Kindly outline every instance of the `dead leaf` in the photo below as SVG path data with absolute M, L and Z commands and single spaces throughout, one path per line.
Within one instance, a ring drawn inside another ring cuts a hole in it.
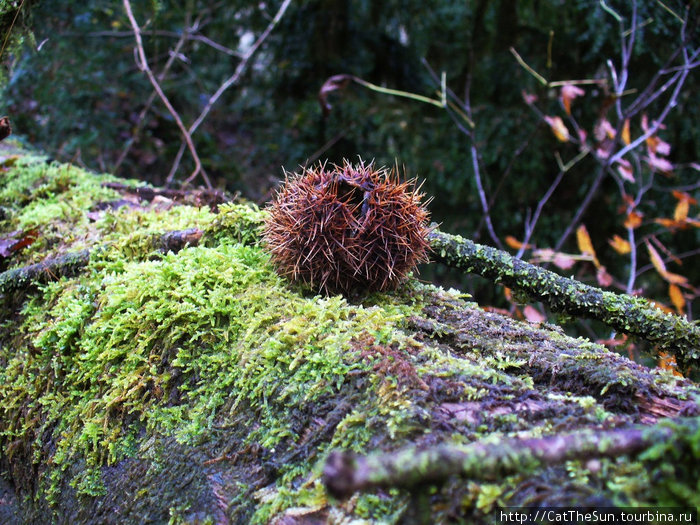
M 631 252 L 631 246 L 629 242 L 618 235 L 616 233 L 611 240 L 609 238 L 608 242 L 613 249 L 619 254 L 623 255 L 627 254 Z
M 532 245 L 529 244 L 523 245 L 523 243 L 519 241 L 513 236 L 509 235 L 505 237 L 505 241 L 508 246 L 513 249 L 519 249 L 524 246 L 527 249 L 531 249 Z
M 524 90 L 522 90 L 521 93 L 522 96 L 524 101 L 527 105 L 531 105 L 535 103 L 538 99 L 537 95 L 528 93 Z
M 568 84 L 562 86 L 561 91 L 560 98 L 567 114 L 567 115 L 571 115 L 571 108 L 570 110 L 571 101 L 577 97 L 585 94 L 584 90 L 574 85 Z
M 650 152 L 648 157 L 644 158 L 650 167 L 656 170 L 660 171 L 664 173 L 669 173 L 673 171 L 673 166 L 671 162 L 666 159 L 658 157 L 654 154 Z
M 604 141 L 606 139 L 613 139 L 615 136 L 615 129 L 610 123 L 607 119 L 604 118 L 599 120 L 596 124 L 594 128 L 594 136 L 597 141 L 600 142 Z
M 625 159 L 621 159 L 617 161 L 617 168 L 618 172 L 623 179 L 630 182 L 635 182 L 634 173 L 631 163 Z
M 583 224 L 578 227 L 576 232 L 577 244 L 579 249 L 581 253 L 586 254 L 592 257 L 593 262 L 596 267 L 600 267 L 600 264 L 598 260 L 589 235 L 585 226 Z
M 674 221 L 681 222 L 685 222 L 688 216 L 689 206 L 689 201 L 684 199 L 679 200 L 674 210 Z
M 596 279 L 599 285 L 603 287 L 609 287 L 613 283 L 613 279 L 611 275 L 607 271 L 605 267 L 601 265 L 597 268 L 596 275 Z
M 643 216 L 639 213 L 635 211 L 632 211 L 628 213 L 624 223 L 625 228 L 631 229 L 635 229 L 641 225 Z
M 675 284 L 671 283 L 668 291 L 671 302 L 674 306 L 676 310 L 679 315 L 683 315 L 686 302 L 682 292 L 679 287 Z
M 523 308 L 523 314 L 527 321 L 531 323 L 539 324 L 545 321 L 546 317 L 534 307 L 532 305 L 528 305 Z
M 625 145 L 629 145 L 631 141 L 630 132 L 630 123 L 629 119 L 624 120 L 623 128 L 621 133 L 621 137 Z
M 350 75 L 344 74 L 338 74 L 340 75 L 335 75 L 327 79 L 321 87 L 318 94 L 318 98 L 324 117 L 328 116 L 332 107 L 328 101 L 328 96 L 331 92 L 345 89 L 354 76 Z
M 554 265 L 564 270 L 568 270 L 574 265 L 577 260 L 575 257 L 568 254 L 562 253 L 555 253 L 552 262 Z
M 683 377 L 683 375 L 679 372 L 675 356 L 666 352 L 660 352 L 658 359 L 658 367 L 665 370 L 672 372 L 675 376 Z
M 667 270 L 665 264 L 656 249 L 652 246 L 648 240 L 645 240 L 645 242 L 652 264 L 662 278 L 671 284 L 686 285 L 688 281 L 687 278 L 681 275 L 670 272 Z
M 558 140 L 562 142 L 568 142 L 570 139 L 570 134 L 566 126 L 561 118 L 557 116 L 553 117 L 545 116 L 544 119 L 550 127 L 553 133 Z
M 0 141 L 8 137 L 12 132 L 11 124 L 9 119 L 6 115 L 0 118 Z

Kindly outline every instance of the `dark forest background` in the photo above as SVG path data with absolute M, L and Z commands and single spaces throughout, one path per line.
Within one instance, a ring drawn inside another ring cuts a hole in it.
M 313 162 L 363 158 L 384 166 L 397 164 L 424 183 L 433 218 L 444 230 L 490 244 L 606 289 L 642 294 L 691 319 L 700 275 L 698 240 L 698 145 L 699 141 L 697 4 L 673 0 L 569 0 L 421 1 L 305 0 L 282 2 L 135 1 L 130 5 L 142 31 L 143 49 L 157 81 L 186 126 L 194 122 L 218 87 L 240 67 L 240 77 L 222 93 L 191 138 L 211 183 L 262 205 L 283 177 L 283 169 L 294 171 Z M 34 1 L 1 3 L 0 24 L 5 34 L 0 113 L 10 115 L 16 137 L 64 161 L 157 184 L 180 185 L 195 168 L 178 127 L 137 62 L 133 29 L 122 1 Z M 470 291 L 480 302 L 537 321 L 537 310 L 524 308 L 503 290 L 430 266 L 420 276 Z M 572 329 L 603 340 L 613 336 L 592 324 L 578 324 Z M 384 93 L 374 86 L 428 97 L 439 104 Z M 647 136 L 613 163 L 610 159 L 646 132 Z M 327 94 L 330 111 L 323 112 L 318 93 L 326 84 Z M 328 78 L 342 74 L 349 76 L 328 84 Z M 649 132 L 658 118 L 664 124 Z

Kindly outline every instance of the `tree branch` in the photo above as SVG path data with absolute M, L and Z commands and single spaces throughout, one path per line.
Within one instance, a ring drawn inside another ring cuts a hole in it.
M 601 290 L 514 258 L 505 252 L 481 245 L 460 237 L 433 230 L 428 236 L 435 260 L 449 266 L 482 276 L 496 283 L 502 284 L 535 300 L 542 302 L 553 311 L 598 320 L 622 332 L 643 338 L 663 349 L 673 353 L 681 367 L 700 365 L 700 327 L 681 317 L 666 313 L 654 307 L 645 299 Z
M 559 464 L 569 460 L 639 454 L 657 444 L 672 440 L 681 441 L 684 435 L 692 435 L 700 429 L 700 418 L 687 418 L 668 421 L 649 427 L 638 426 L 607 431 L 587 429 L 569 433 L 538 438 L 512 438 L 499 441 L 485 440 L 463 445 L 446 443 L 426 448 L 411 446 L 396 452 L 359 456 L 350 453 L 332 452 L 325 463 L 322 480 L 331 494 L 340 498 L 348 497 L 358 491 L 365 491 L 377 488 L 414 487 L 428 483 L 441 482 L 454 475 L 483 480 L 494 480 L 513 473 L 527 473 L 544 466 Z
M 193 180 L 200 173 L 207 187 L 211 190 L 212 186 L 200 160 L 190 134 L 176 111 L 163 91 L 148 64 L 142 41 L 140 28 L 133 14 L 129 0 L 122 0 L 133 30 L 139 58 L 139 66 L 146 74 L 158 95 L 174 119 L 186 143 L 195 163 L 195 167 L 192 173 L 188 178 L 186 182 Z

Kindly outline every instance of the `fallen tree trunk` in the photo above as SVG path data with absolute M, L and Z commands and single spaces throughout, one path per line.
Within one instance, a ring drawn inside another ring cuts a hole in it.
M 155 205 L 116 210 L 109 206 L 121 196 L 104 179 L 73 167 L 20 158 L 0 177 L 0 207 L 7 209 L 7 232 L 23 230 L 18 218 L 30 204 L 37 223 L 28 226 L 43 234 L 11 257 L 19 267 L 0 280 L 13 299 L 0 310 L 0 520 L 11 525 L 58 522 L 85 524 L 161 522 L 292 523 L 363 520 L 372 523 L 409 522 L 411 501 L 420 492 L 427 522 L 493 523 L 498 505 L 587 505 L 623 499 L 633 505 L 695 505 L 700 436 L 680 419 L 700 416 L 700 390 L 695 382 L 637 364 L 590 341 L 571 338 L 552 325 L 537 326 L 485 311 L 455 292 L 409 280 L 395 291 L 352 298 L 314 295 L 278 277 L 258 239 L 263 213 L 253 206 L 223 203 L 214 214 L 209 207 Z M 328 457 L 344 459 L 339 464 L 384 466 L 386 477 L 342 471 L 359 491 L 339 502 L 324 485 L 321 470 Z M 80 254 L 62 265 L 47 258 L 41 267 L 29 264 L 47 252 Z M 598 469 L 571 460 L 586 451 L 600 455 Z M 477 475 L 475 456 L 486 473 L 501 472 L 498 477 Z M 61 202 L 81 203 L 82 210 L 60 206 Z M 626 454 L 609 459 L 605 450 Z M 44 204 L 52 213 L 33 212 Z M 616 449 L 603 448 L 610 438 Z

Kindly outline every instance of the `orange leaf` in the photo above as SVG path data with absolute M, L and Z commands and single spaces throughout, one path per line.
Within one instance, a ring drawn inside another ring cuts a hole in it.
M 613 249 L 619 254 L 623 255 L 627 254 L 631 252 L 631 246 L 629 242 L 618 235 L 616 233 L 611 240 L 609 238 L 608 242 Z
M 585 94 L 584 90 L 574 85 L 566 84 L 561 89 L 561 93 L 560 98 L 567 114 L 567 115 L 571 115 L 570 105 L 571 101 L 577 97 Z
M 601 266 L 598 260 L 589 235 L 585 226 L 583 224 L 577 228 L 576 235 L 578 247 L 581 253 L 586 254 L 591 256 L 594 264 L 597 267 Z
M 664 262 L 654 247 L 647 241 L 645 240 L 652 264 L 663 279 L 672 284 L 683 285 L 687 284 L 687 278 L 681 275 L 670 272 L 667 270 Z
M 675 284 L 671 283 L 669 286 L 669 291 L 668 291 L 671 302 L 674 306 L 679 315 L 683 315 L 684 308 L 686 303 L 685 299 L 679 287 Z
M 629 119 L 626 119 L 623 125 L 623 128 L 621 133 L 621 137 L 625 145 L 629 145 L 631 141 L 630 136 L 630 123 Z
M 514 236 L 509 235 L 505 237 L 505 241 L 507 245 L 511 248 L 515 249 L 519 249 L 524 246 L 523 245 L 523 243 L 517 240 Z M 531 249 L 533 245 L 527 244 L 525 245 L 524 245 L 526 249 Z
M 678 222 L 685 222 L 688 216 L 689 204 L 688 200 L 683 199 L 678 202 L 675 208 L 674 213 L 674 220 Z
M 600 119 L 596 124 L 594 128 L 594 136 L 599 142 L 604 140 L 606 138 L 613 139 L 615 136 L 615 129 L 607 119 Z
M 570 139 L 570 135 L 568 129 L 561 118 L 557 116 L 553 117 L 545 116 L 544 119 L 549 125 L 552 131 L 557 139 L 562 142 L 568 142 Z
M 658 367 L 665 370 L 672 372 L 675 376 L 684 377 L 678 370 L 676 361 L 675 356 L 666 352 L 660 352 L 658 362 Z
M 685 200 L 694 205 L 697 204 L 697 200 L 690 196 L 688 193 L 677 190 L 672 190 L 672 195 L 678 200 Z
M 639 212 L 631 211 L 627 216 L 624 222 L 625 228 L 631 229 L 635 229 L 641 225 L 642 221 L 642 216 Z
M 668 219 L 664 217 L 661 217 L 657 219 L 654 219 L 654 222 L 663 226 L 667 228 L 672 229 L 677 228 L 681 226 L 678 222 L 673 220 L 674 219 Z
M 659 274 L 663 277 L 667 272 L 665 264 L 659 254 L 653 246 L 647 241 L 645 241 L 647 248 L 652 264 Z

